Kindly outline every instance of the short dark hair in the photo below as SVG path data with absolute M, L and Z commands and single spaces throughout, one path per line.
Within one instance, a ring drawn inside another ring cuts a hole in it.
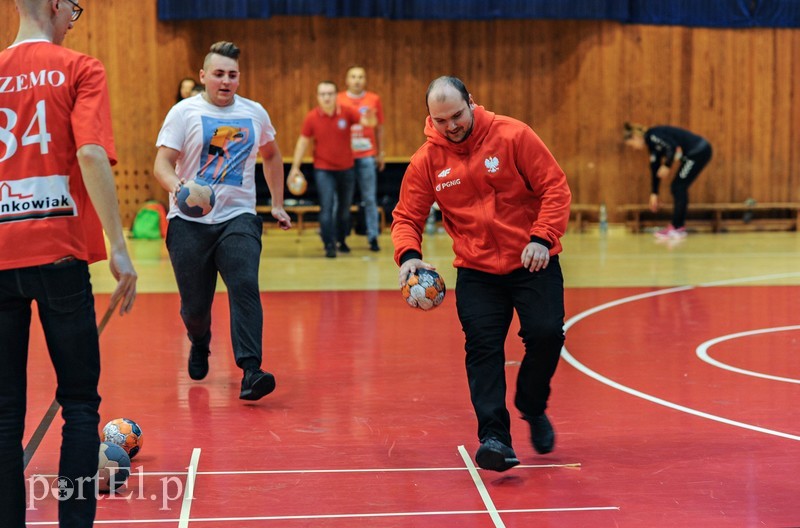
M 459 78 L 452 76 L 441 76 L 430 83 L 425 96 L 426 107 L 429 111 L 429 105 L 428 103 L 429 97 L 432 91 L 438 88 L 442 85 L 449 85 L 456 89 L 461 95 L 464 101 L 469 104 L 470 94 L 465 85 Z
M 241 51 L 236 45 L 231 42 L 225 41 L 220 41 L 211 45 L 209 51 L 204 60 L 204 68 L 213 54 L 220 55 L 238 61 Z
M 241 51 L 236 45 L 231 42 L 225 41 L 220 41 L 215 43 L 210 46 L 209 52 L 233 59 L 238 60 Z

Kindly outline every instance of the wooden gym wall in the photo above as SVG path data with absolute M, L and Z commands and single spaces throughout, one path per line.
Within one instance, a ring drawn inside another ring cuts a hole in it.
M 715 148 L 712 163 L 693 188 L 692 199 L 699 202 L 760 201 L 799 201 L 798 175 L 792 170 L 800 165 L 800 31 L 787 29 L 743 30 L 627 25 L 606 21 L 392 21 L 381 19 L 329 19 L 321 17 L 278 17 L 266 20 L 159 23 L 156 16 L 156 0 L 143 0 L 134 5 L 120 0 L 83 1 L 86 11 L 66 40 L 67 46 L 101 57 L 108 70 L 119 162 L 115 169 L 125 224 L 129 225 L 143 200 L 166 197 L 152 178 L 154 142 L 162 121 L 174 99 L 179 78 L 196 75 L 210 42 L 231 39 L 243 49 L 241 94 L 262 102 L 274 120 L 283 157 L 291 156 L 303 116 L 315 103 L 315 86 L 319 80 L 332 79 L 342 85 L 346 68 L 355 62 L 366 66 L 370 88 L 381 94 L 385 107 L 388 157 L 408 158 L 423 141 L 424 93 L 430 80 L 445 73 L 462 77 L 479 105 L 529 122 L 555 154 L 569 178 L 576 203 L 608 203 L 612 222 L 616 204 L 645 202 L 649 191 L 646 154 L 624 150 L 619 131 L 623 121 L 684 126 L 709 138 Z M 12 1 L 0 5 L 0 14 L 7 22 L 0 30 L 3 46 L 13 41 L 17 21 Z

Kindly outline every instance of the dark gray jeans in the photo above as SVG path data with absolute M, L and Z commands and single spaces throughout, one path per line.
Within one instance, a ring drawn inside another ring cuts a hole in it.
M 211 310 L 216 287 L 217 273 L 221 276 L 228 290 L 232 347 L 236 363 L 242 369 L 261 367 L 263 316 L 258 281 L 261 248 L 262 220 L 253 214 L 243 214 L 228 221 L 218 224 L 208 225 L 176 218 L 170 219 L 166 242 L 176 279 L 181 300 L 181 315 L 191 343 L 199 347 L 207 347 L 211 337 Z

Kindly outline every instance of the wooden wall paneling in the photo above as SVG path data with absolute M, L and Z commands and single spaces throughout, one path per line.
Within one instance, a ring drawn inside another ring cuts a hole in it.
M 615 66 L 619 60 L 619 48 L 615 45 L 620 34 L 608 24 L 597 21 L 590 24 L 581 24 L 575 29 L 580 36 L 577 53 L 579 73 L 576 82 L 577 90 L 575 94 L 577 105 L 567 105 L 576 109 L 577 133 L 576 142 L 577 148 L 575 168 L 580 186 L 574 196 L 575 202 L 594 204 L 605 203 L 613 216 L 618 202 L 616 197 L 629 183 L 630 174 L 620 174 L 617 163 L 606 153 L 616 151 L 621 142 L 620 128 L 621 124 L 619 98 L 620 88 Z
M 698 188 L 696 200 L 705 202 L 714 201 L 730 201 L 733 193 L 731 179 L 729 148 L 734 132 L 725 124 L 730 122 L 733 109 L 730 100 L 732 93 L 731 87 L 726 83 L 732 63 L 729 47 L 732 33 L 726 30 L 706 30 L 695 33 L 693 47 L 695 51 L 692 55 L 694 77 L 698 81 L 693 83 L 689 97 L 694 102 L 695 112 L 691 120 L 692 129 L 710 141 L 713 149 L 712 161 L 694 185 Z
M 749 81 L 753 84 L 753 95 L 751 103 L 752 119 L 752 172 L 750 176 L 750 193 L 746 196 L 735 197 L 736 201 L 751 197 L 762 200 L 767 200 L 772 198 L 771 194 L 776 190 L 768 181 L 753 177 L 757 171 L 765 171 L 771 173 L 772 162 L 771 157 L 772 128 L 774 124 L 774 82 L 775 66 L 774 31 L 767 29 L 750 30 L 752 37 L 752 46 L 750 52 L 752 56 L 752 74 Z
M 17 32 L 19 17 L 13 1 L 7 1 L 0 3 L 0 17 L 4 20 L 4 24 L 0 25 L 0 43 L 3 49 L 12 43 L 16 36 Z
M 720 107 L 722 97 L 717 88 L 721 67 L 719 63 L 722 58 L 719 52 L 721 33 L 715 34 L 704 31 L 684 35 L 682 42 L 683 71 L 681 76 L 682 84 L 679 93 L 679 116 L 673 125 L 682 126 L 708 139 L 716 151 L 720 139 L 718 135 L 718 124 L 722 114 Z M 691 200 L 699 202 L 713 200 L 713 196 L 718 196 L 725 191 L 717 180 L 718 175 L 723 175 L 725 171 L 719 171 L 720 159 L 715 155 L 712 163 L 692 186 Z
M 508 114 L 530 124 L 552 153 L 566 174 L 578 202 L 581 192 L 578 152 L 579 147 L 576 137 L 580 121 L 579 111 L 575 95 L 577 90 L 576 81 L 580 73 L 581 53 L 580 44 L 582 37 L 575 26 L 559 28 L 548 21 L 536 21 L 528 24 L 524 31 L 529 34 L 530 44 L 534 52 L 530 69 L 532 74 L 529 91 L 517 95 L 514 106 L 507 109 Z
M 785 154 L 788 166 L 787 170 L 791 179 L 790 192 L 792 201 L 800 201 L 800 150 L 798 146 L 800 142 L 800 96 L 800 30 L 781 30 L 784 36 L 786 59 L 791 66 L 790 78 L 780 80 L 787 83 L 791 103 L 789 108 L 784 110 L 789 123 L 788 130 L 788 140 L 789 144 L 788 153 Z
M 729 170 L 727 177 L 731 179 L 732 200 L 744 199 L 752 194 L 752 180 L 756 167 L 753 162 L 754 154 L 754 146 L 753 137 L 754 129 L 753 102 L 754 94 L 755 57 L 752 51 L 753 39 L 742 39 L 732 38 L 731 43 L 732 59 L 730 68 L 727 72 L 726 82 L 731 86 L 733 110 L 731 114 L 732 118 L 730 124 L 734 132 L 730 146 L 730 163 L 724 167 Z
M 356 62 L 367 68 L 368 86 L 382 96 L 386 118 L 386 153 L 391 157 L 409 157 L 424 141 L 424 92 L 432 78 L 448 73 L 462 77 L 480 105 L 529 123 L 553 152 L 570 179 L 577 202 L 606 201 L 614 221 L 616 204 L 646 201 L 649 190 L 647 155 L 624 149 L 619 131 L 624 120 L 686 127 L 709 137 L 716 152 L 709 168 L 692 189 L 693 201 L 740 201 L 751 196 L 760 201 L 799 200 L 800 128 L 800 31 L 788 29 L 719 29 L 624 25 L 608 21 L 497 20 L 485 21 L 399 21 L 378 19 L 307 17 L 276 17 L 266 20 L 157 21 L 155 0 L 142 0 L 137 6 L 137 18 L 131 21 L 127 1 L 86 2 L 86 12 L 67 37 L 66 46 L 98 56 L 108 69 L 115 134 L 120 162 L 115 168 L 125 223 L 129 224 L 144 199 L 167 197 L 151 177 L 155 140 L 181 77 L 196 76 L 209 45 L 216 40 L 232 40 L 243 48 L 241 94 L 261 102 L 273 118 L 283 156 L 291 156 L 305 113 L 316 104 L 316 82 L 328 77 L 344 87 L 345 68 Z M 15 38 L 17 16 L 13 2 L 2 2 L 0 13 L 8 23 L 0 27 L 0 38 L 6 46 Z M 668 199 L 668 188 L 664 186 L 661 197 Z
M 629 101 L 618 121 L 618 137 L 621 137 L 621 126 L 624 121 L 631 121 L 649 127 L 660 124 L 671 124 L 671 102 L 670 77 L 672 73 L 673 53 L 670 27 L 631 26 L 622 26 L 627 38 L 622 42 L 625 49 L 620 74 L 621 79 L 627 79 L 629 93 Z M 624 146 L 620 140 L 620 151 L 627 159 L 622 171 L 620 181 L 626 182 L 626 187 L 617 186 L 613 188 L 616 194 L 624 196 L 620 203 L 647 203 L 651 188 L 648 157 L 646 152 L 635 151 Z M 663 198 L 668 197 L 668 189 L 662 188 L 660 194 Z
M 769 184 L 770 188 L 771 201 L 792 201 L 796 194 L 791 178 L 792 166 L 789 159 L 792 148 L 791 137 L 793 128 L 797 128 L 798 122 L 791 122 L 792 113 L 785 110 L 792 108 L 792 98 L 793 84 L 798 80 L 792 78 L 792 55 L 791 38 L 792 32 L 778 29 L 772 31 L 772 38 L 774 61 L 771 81 L 773 94 L 773 102 L 770 128 L 770 148 L 769 157 L 771 164 L 769 172 L 771 176 Z

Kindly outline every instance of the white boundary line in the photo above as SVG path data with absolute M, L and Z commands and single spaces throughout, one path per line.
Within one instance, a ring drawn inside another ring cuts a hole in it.
M 191 509 L 191 502 L 193 498 L 194 487 L 199 459 L 201 451 L 201 448 L 194 448 L 192 454 L 190 463 L 188 467 L 188 471 L 184 493 L 184 497 L 181 510 L 178 527 L 181 528 L 187 528 L 189 524 L 189 520 Z
M 194 476 L 255 475 L 262 474 L 266 475 L 295 474 L 333 474 L 356 473 L 385 473 L 408 472 L 469 471 L 464 467 L 419 467 L 417 468 L 367 468 L 335 469 L 298 469 L 276 470 L 238 470 L 216 471 L 194 471 Z M 527 469 L 539 469 L 556 468 L 581 469 L 581 463 L 565 463 L 563 464 L 535 464 L 514 466 L 516 470 Z M 153 472 L 137 471 L 131 475 L 147 477 L 154 476 L 181 476 L 188 475 L 188 471 L 169 471 Z M 43 474 L 33 473 L 32 477 L 56 478 L 57 474 Z
M 458 450 L 472 478 L 488 512 L 494 523 L 495 527 L 500 528 L 505 528 L 505 526 L 475 466 L 474 465 L 470 456 L 463 445 L 459 445 Z
M 385 513 L 361 514 L 303 515 L 236 517 L 200 518 L 193 518 L 191 523 L 237 522 L 296 520 L 308 520 L 378 518 L 465 515 L 484 515 L 489 512 L 482 510 L 453 510 L 446 511 L 389 512 Z M 619 507 L 566 507 L 559 508 L 518 509 L 495 510 L 499 513 L 547 513 L 570 512 L 603 511 L 619 511 Z M 95 521 L 95 525 L 119 525 L 126 526 L 132 524 L 155 524 L 174 523 L 177 519 L 148 519 L 144 520 L 111 520 Z M 58 522 L 28 522 L 29 526 L 57 526 Z
M 800 436 L 764 428 L 718 416 L 674 403 L 642 392 L 614 381 L 591 369 L 586 366 L 569 353 L 566 347 L 562 347 L 561 357 L 568 363 L 582 373 L 608 386 L 636 397 L 682 412 L 725 424 L 796 441 L 800 441 Z M 578 314 L 567 321 L 564 326 L 565 332 L 578 322 L 590 316 L 613 307 L 644 299 L 690 290 L 696 286 L 680 286 L 626 297 L 599 305 Z M 701 287 L 717 286 L 736 283 L 748 282 L 800 275 L 800 273 L 792 273 L 790 274 L 766 275 L 754 277 L 712 282 L 700 284 Z
M 696 355 L 703 361 L 711 365 L 722 369 L 741 374 L 770 380 L 796 384 L 800 384 L 799 379 L 776 376 L 739 368 L 722 362 L 711 357 L 708 352 L 709 348 L 721 342 L 748 336 L 775 332 L 790 331 L 800 329 L 800 325 L 787 326 L 777 327 L 746 331 L 721 336 L 703 343 L 696 349 Z

